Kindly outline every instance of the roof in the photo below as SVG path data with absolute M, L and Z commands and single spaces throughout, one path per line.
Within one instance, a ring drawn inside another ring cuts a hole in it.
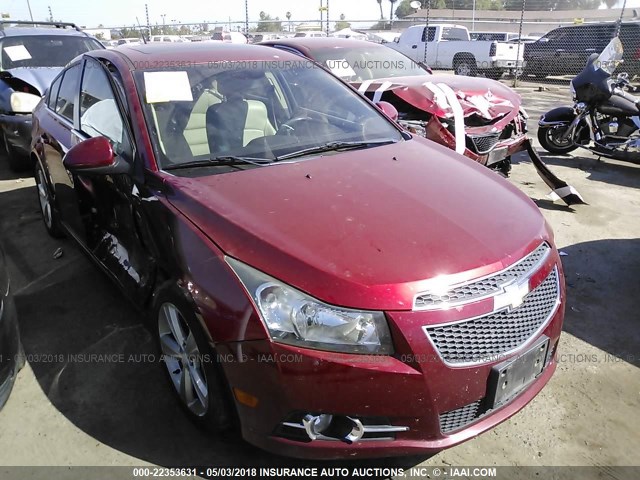
M 294 55 L 263 46 L 255 45 L 204 41 L 179 43 L 167 42 L 155 42 L 139 45 L 122 45 L 112 50 L 102 50 L 90 52 L 87 54 L 106 58 L 118 54 L 127 58 L 133 66 L 132 70 L 144 70 L 165 67 L 188 67 L 192 65 L 210 62 L 259 61 L 273 61 L 282 60 L 283 56 L 295 59 Z
M 341 47 L 384 48 L 386 47 L 377 43 L 364 40 L 359 40 L 350 38 L 330 37 L 297 37 L 284 39 L 272 40 L 260 43 L 260 45 L 270 45 L 268 46 L 279 45 L 288 46 L 294 48 L 300 47 L 311 50 L 314 49 L 327 49 Z
M 81 36 L 85 37 L 89 35 L 81 30 L 73 23 L 57 22 L 39 22 L 17 21 L 0 21 L 0 37 L 53 35 L 72 36 Z

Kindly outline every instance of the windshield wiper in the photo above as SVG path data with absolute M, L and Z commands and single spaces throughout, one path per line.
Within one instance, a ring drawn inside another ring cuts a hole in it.
M 341 150 L 350 150 L 368 148 L 394 143 L 398 141 L 391 139 L 385 139 L 387 140 L 371 141 L 343 142 L 331 142 L 318 146 L 308 148 L 282 155 L 275 158 L 275 161 L 280 161 L 318 153 Z
M 265 166 L 274 162 L 270 159 L 235 156 L 219 156 L 208 159 L 192 161 L 178 164 L 170 165 L 164 168 L 164 170 L 171 170 L 192 168 L 196 167 L 219 166 L 227 166 L 236 167 L 248 164 L 256 166 Z

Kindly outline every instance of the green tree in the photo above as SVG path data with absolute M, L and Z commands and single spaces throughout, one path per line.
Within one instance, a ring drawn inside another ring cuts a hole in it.
M 411 14 L 415 13 L 415 9 L 410 6 L 410 4 L 412 0 L 402 0 L 398 6 L 395 11 L 395 14 L 397 18 L 403 18 Z
M 278 17 L 273 18 L 268 14 L 263 11 L 261 11 L 259 15 L 259 23 L 256 31 L 274 32 L 278 32 L 282 30 L 282 23 Z
M 383 20 L 384 18 L 382 4 L 382 0 L 377 0 L 378 6 L 379 4 L 380 14 L 380 19 Z
M 537 0 L 525 2 L 526 11 L 547 11 L 545 12 L 560 10 L 595 10 L 603 3 L 602 0 Z M 522 9 L 522 0 L 505 0 L 502 8 L 487 8 L 494 10 L 514 10 L 518 11 Z M 473 3 L 466 0 L 456 0 L 456 8 L 458 8 L 458 1 L 463 1 L 466 3 Z
M 393 21 L 394 9 L 394 4 L 398 1 L 396 0 L 389 0 L 390 4 L 390 20 Z

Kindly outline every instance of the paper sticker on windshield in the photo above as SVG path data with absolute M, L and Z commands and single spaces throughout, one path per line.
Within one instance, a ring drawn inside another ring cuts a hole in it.
M 325 63 L 328 68 L 338 77 L 349 77 L 357 75 L 346 59 L 336 59 L 334 60 L 326 60 Z
M 147 104 L 156 103 L 178 101 L 193 101 L 193 97 L 189 80 L 188 75 L 186 71 L 165 71 L 163 72 L 144 72 L 144 76 Z
M 24 45 L 16 45 L 14 46 L 10 46 L 4 47 L 4 51 L 12 62 L 31 59 L 32 57 L 29 52 Z

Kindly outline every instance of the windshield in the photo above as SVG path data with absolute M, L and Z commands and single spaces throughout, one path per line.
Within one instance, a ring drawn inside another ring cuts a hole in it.
M 46 35 L 7 36 L 0 41 L 0 69 L 7 70 L 15 68 L 60 67 L 64 66 L 77 56 L 91 50 L 105 48 L 92 38 L 80 36 Z
M 311 52 L 317 61 L 327 66 L 334 74 L 347 81 L 355 82 L 392 77 L 429 75 L 429 72 L 407 57 L 393 49 L 373 44 L 369 46 L 363 46 L 317 50 Z
M 394 142 L 402 140 L 401 132 L 374 107 L 331 75 L 310 61 L 302 60 L 279 62 L 275 61 L 215 62 L 178 69 L 137 71 L 134 75 L 144 106 L 147 121 L 159 164 L 164 168 L 206 159 L 236 157 L 250 158 L 254 164 L 262 160 L 274 160 L 298 157 L 300 152 L 319 150 L 328 152 L 362 144 L 362 148 L 381 142 Z
M 623 54 L 623 47 L 619 37 L 614 37 L 604 49 L 593 63 L 596 69 L 598 68 L 603 70 L 611 76 L 622 60 Z

